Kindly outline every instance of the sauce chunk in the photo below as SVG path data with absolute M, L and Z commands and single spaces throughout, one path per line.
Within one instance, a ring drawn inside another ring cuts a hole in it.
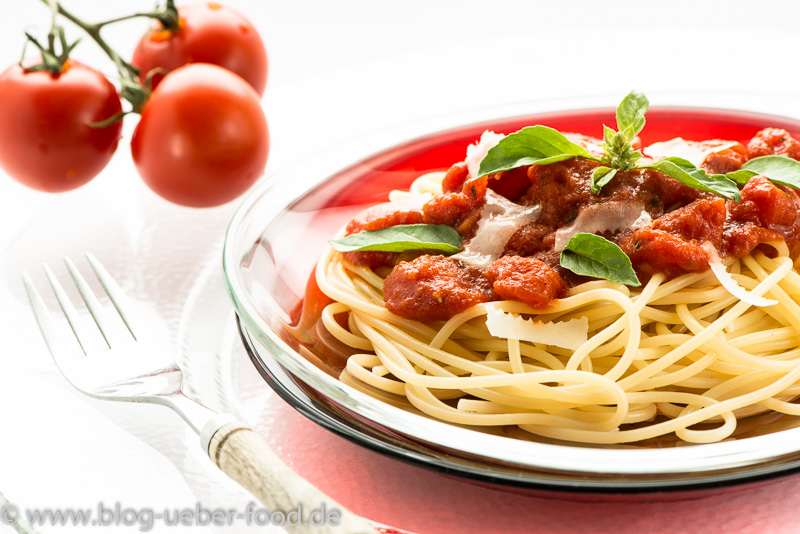
M 721 242 L 726 215 L 724 199 L 712 199 L 710 200 L 699 200 L 662 216 L 649 225 L 634 232 L 619 245 L 628 254 L 637 272 L 647 278 L 656 273 L 663 273 L 669 278 L 688 272 L 701 271 L 708 268 L 708 253 L 700 246 L 708 240 L 718 248 Z
M 409 262 L 399 262 L 384 281 L 384 302 L 388 310 L 402 317 L 423 321 L 444 320 L 476 304 L 493 300 L 494 292 L 490 281 L 481 270 L 443 256 L 433 255 L 423 255 Z
M 547 309 L 556 298 L 563 296 L 567 289 L 566 283 L 553 269 L 543 262 L 534 258 L 515 256 L 504 256 L 493 263 L 486 274 L 493 285 L 494 290 L 500 299 L 521 301 L 535 309 L 542 310 Z

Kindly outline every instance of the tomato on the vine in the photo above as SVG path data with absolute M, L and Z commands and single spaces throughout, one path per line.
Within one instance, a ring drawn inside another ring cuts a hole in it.
M 131 140 L 133 160 L 140 175 L 150 188 L 165 199 L 184 206 L 201 207 L 221 205 L 234 199 L 246 191 L 264 171 L 269 147 L 269 138 L 266 120 L 257 94 L 250 85 L 237 75 L 218 66 L 196 63 L 179 68 L 167 75 L 153 92 L 144 107 Z
M 160 68 L 170 71 L 188 63 L 208 63 L 218 65 L 240 75 L 261 95 L 264 91 L 267 77 L 267 57 L 264 45 L 255 27 L 244 17 L 235 11 L 214 2 L 178 8 L 179 21 L 177 29 L 166 29 L 159 22 L 142 37 L 135 50 L 131 62 L 139 68 L 142 84 L 152 69 Z M 163 79 L 163 74 L 155 73 L 151 80 L 153 88 Z
M 0 75 L 0 165 L 12 177 L 24 184 L 41 191 L 58 192 L 72 190 L 91 180 L 106 166 L 116 149 L 121 136 L 122 121 L 103 127 L 94 127 L 89 124 L 107 120 L 122 111 L 119 97 L 115 88 L 99 71 L 69 59 L 58 74 L 45 71 L 26 71 L 18 65 L 13 65 Z

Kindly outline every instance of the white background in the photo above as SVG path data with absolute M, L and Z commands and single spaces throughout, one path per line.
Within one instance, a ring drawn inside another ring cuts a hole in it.
M 409 0 L 401 2 L 366 0 L 304 0 L 282 1 L 233 0 L 226 3 L 247 15 L 261 32 L 269 53 L 269 82 L 264 102 L 273 138 L 269 172 L 321 148 L 368 131 L 430 115 L 501 102 L 512 102 L 573 95 L 608 94 L 610 107 L 633 87 L 643 91 L 729 91 L 748 90 L 796 94 L 799 80 L 796 70 L 796 25 L 800 4 L 791 0 L 765 2 L 676 0 L 646 1 L 627 0 L 548 2 L 532 0 L 466 1 Z M 24 42 L 23 29 L 45 36 L 49 26 L 48 9 L 38 0 L 2 1 L 0 9 L 0 67 L 17 61 Z M 0 175 L 0 248 L 22 229 L 28 219 L 54 198 L 28 190 Z M 111 2 L 73 0 L 64 4 L 90 21 L 117 15 L 122 11 L 147 10 L 153 5 L 148 1 Z M 117 26 L 105 37 L 120 53 L 129 53 L 148 23 L 138 20 Z M 114 77 L 113 67 L 86 38 L 73 54 Z M 127 141 L 135 121 L 127 119 L 126 136 L 115 155 L 116 168 L 131 167 Z M 91 186 L 119 179 L 105 171 Z
M 264 104 L 272 138 L 268 175 L 323 149 L 370 132 L 468 108 L 559 97 L 606 95 L 611 108 L 633 87 L 650 94 L 698 92 L 725 95 L 743 90 L 800 97 L 797 69 L 799 3 L 795 0 L 761 2 L 680 0 L 663 1 L 577 0 L 566 2 L 514 1 L 358 0 L 230 0 L 225 2 L 250 18 L 263 36 L 269 54 L 269 72 Z M 148 462 L 154 475 L 163 461 L 156 449 L 139 450 L 131 421 L 115 426 L 114 418 L 82 421 L 92 429 L 102 429 L 111 447 L 100 442 L 86 452 L 69 438 L 70 420 L 46 415 L 81 408 L 81 401 L 59 389 L 39 392 L 37 405 L 21 405 L 19 393 L 27 385 L 42 386 L 33 375 L 13 374 L 24 367 L 21 358 L 31 358 L 39 371 L 47 366 L 43 343 L 36 337 L 26 305 L 8 295 L 19 285 L 18 271 L 5 267 L 0 294 L 0 490 L 7 498 L 34 501 L 37 494 L 50 503 L 71 492 L 106 492 L 137 481 L 137 461 Z M 85 188 L 57 196 L 28 190 L 0 172 L 0 256 L 7 265 L 36 265 L 44 254 L 37 243 L 19 243 L 18 237 L 49 214 L 107 197 L 115 207 L 129 191 L 132 199 L 150 195 L 134 173 L 128 146 L 136 118 L 126 118 L 123 139 L 110 166 Z M 0 0 L 0 69 L 18 60 L 24 42 L 23 29 L 45 37 L 49 23 L 48 11 L 39 0 Z M 205 212 L 176 207 L 152 198 L 165 220 L 191 220 L 217 239 L 223 232 L 234 204 Z M 151 1 L 65 0 L 65 6 L 91 22 L 153 7 Z M 92 242 L 92 211 L 71 213 L 52 228 L 53 233 Z M 149 23 L 132 20 L 107 33 L 106 38 L 120 53 L 129 54 Z M 157 481 L 168 503 L 195 502 L 183 478 L 167 475 Z M 116 79 L 111 65 L 87 38 L 73 55 Z M 25 435 L 48 436 L 52 443 L 28 444 Z M 135 450 L 140 455 L 126 462 L 118 457 L 121 450 Z M 71 38 L 80 34 L 66 23 Z M 114 479 L 105 480 L 98 464 Z M 64 406 L 47 406 L 55 399 Z M 108 207 L 95 203 L 98 213 Z M 12 249 L 16 257 L 1 254 Z

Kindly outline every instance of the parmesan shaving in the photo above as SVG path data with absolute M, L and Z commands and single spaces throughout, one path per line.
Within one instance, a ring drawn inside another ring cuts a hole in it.
M 708 144 L 684 140 L 685 139 L 679 137 L 668 141 L 654 143 L 648 146 L 644 151 L 647 156 L 655 161 L 660 160 L 670 157 L 678 157 L 691 162 L 694 166 L 699 168 L 710 154 L 718 152 L 735 146 L 737 142 L 728 142 L 715 146 L 709 147 Z
M 601 140 L 592 137 L 577 133 L 565 132 L 561 132 L 568 140 L 585 148 L 589 153 L 596 157 L 602 158 L 605 154 Z
M 496 308 L 490 308 L 487 313 L 486 325 L 491 335 L 498 338 L 513 339 L 554 346 L 572 350 L 576 350 L 588 340 L 588 318 L 584 316 L 560 322 L 545 322 L 522 318 L 521 316 L 508 313 Z
M 643 208 L 643 204 L 617 201 L 604 202 L 585 207 L 580 211 L 572 224 L 556 230 L 554 251 L 563 251 L 571 238 L 580 233 L 586 233 L 595 234 L 607 232 L 615 233 L 628 228 L 635 230 L 649 224 L 652 220 L 650 216 Z
M 422 210 L 425 204 L 434 196 L 433 193 L 428 192 L 422 193 L 414 193 L 394 190 L 389 193 L 389 203 L 383 203 L 389 208 L 394 209 L 397 211 L 405 211 Z
M 709 254 L 709 265 L 712 272 L 720 283 L 731 295 L 748 304 L 758 307 L 766 307 L 774 305 L 778 303 L 778 301 L 754 295 L 736 282 L 723 264 L 715 248 L 712 243 L 706 241 L 700 246 Z
M 541 210 L 541 206 L 521 206 L 488 189 L 486 193 L 486 202 L 482 210 L 475 236 L 469 242 L 461 252 L 451 257 L 480 268 L 486 268 L 499 258 L 509 239 L 517 229 L 535 220 Z
M 473 178 L 478 176 L 480 164 L 490 149 L 497 145 L 505 136 L 501 134 L 497 134 L 488 130 L 483 132 L 482 136 L 477 144 L 472 144 L 467 147 L 467 153 L 465 161 L 467 165 L 469 174 Z

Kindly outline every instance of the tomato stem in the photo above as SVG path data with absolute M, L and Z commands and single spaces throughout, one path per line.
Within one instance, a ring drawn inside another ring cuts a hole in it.
M 120 95 L 132 105 L 132 112 L 140 113 L 151 92 L 138 81 L 139 69 L 126 61 L 114 50 L 110 47 L 101 34 L 101 29 L 106 25 L 126 18 L 122 18 L 93 24 L 85 22 L 67 10 L 57 0 L 41 0 L 52 6 L 55 11 L 79 27 L 94 40 L 97 44 L 116 65 L 120 78 Z M 153 14 L 137 14 L 127 18 L 138 16 L 149 16 Z M 59 28 L 60 32 L 63 40 L 63 29 Z
M 174 0 L 166 0 L 165 8 L 147 12 L 142 12 L 95 23 L 87 23 L 67 10 L 56 0 L 41 0 L 51 8 L 52 24 L 48 37 L 48 48 L 44 47 L 29 34 L 28 39 L 38 48 L 42 56 L 42 63 L 25 70 L 48 70 L 55 73 L 60 73 L 77 41 L 71 45 L 67 44 L 62 27 L 57 24 L 58 15 L 65 17 L 88 34 L 116 65 L 120 78 L 120 95 L 132 105 L 132 112 L 140 113 L 150 94 L 150 88 L 139 82 L 139 68 L 123 59 L 118 53 L 111 48 L 101 35 L 101 29 L 110 24 L 141 17 L 158 20 L 165 30 L 173 31 L 179 28 L 179 16 Z M 55 49 L 57 40 L 61 44 L 62 54 L 56 54 Z
M 129 78 L 136 78 L 139 73 L 138 68 L 124 61 L 121 56 L 110 47 L 101 36 L 100 30 L 104 24 L 90 24 L 83 21 L 62 7 L 59 2 L 55 2 L 59 13 L 85 31 L 117 65 L 120 70 L 120 75 Z
M 41 62 L 31 66 L 24 65 L 25 47 L 23 49 L 23 54 L 19 64 L 21 68 L 27 72 L 36 71 L 48 71 L 57 76 L 62 72 L 65 64 L 69 58 L 69 55 L 78 42 L 77 40 L 71 45 L 67 43 L 63 28 L 57 24 L 57 2 L 54 0 L 44 0 L 49 6 L 51 10 L 51 25 L 48 35 L 47 47 L 43 46 L 34 36 L 27 32 L 25 32 L 27 39 L 26 44 L 31 43 L 35 45 L 39 51 L 41 58 Z M 61 52 L 56 51 L 57 41 L 60 46 Z
M 178 12 L 173 0 L 167 0 L 165 8 L 147 12 L 141 12 L 115 18 L 96 23 L 91 25 L 98 30 L 107 25 L 142 17 L 158 20 L 164 29 L 172 31 L 179 28 L 179 19 Z
M 58 26 L 57 21 L 58 9 L 57 4 L 54 0 L 49 0 L 49 2 L 51 13 L 51 26 L 50 30 L 48 34 L 48 42 L 50 50 L 54 50 L 55 42 L 57 36 L 58 30 Z

